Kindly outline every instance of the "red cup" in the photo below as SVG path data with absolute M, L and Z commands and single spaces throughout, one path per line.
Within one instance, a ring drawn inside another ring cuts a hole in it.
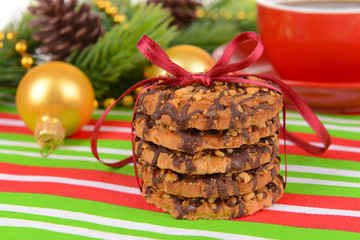
M 350 1 L 358 5 L 358 7 L 348 8 L 326 8 L 302 7 L 285 3 L 294 2 L 298 3 L 302 1 L 276 0 L 256 0 L 258 12 L 258 30 L 265 47 L 265 54 L 282 79 L 290 80 L 320 82 L 360 82 L 360 1 Z M 313 2 L 329 2 L 337 4 L 341 4 L 347 1 L 318 1 Z M 307 0 L 301 2 L 312 2 Z

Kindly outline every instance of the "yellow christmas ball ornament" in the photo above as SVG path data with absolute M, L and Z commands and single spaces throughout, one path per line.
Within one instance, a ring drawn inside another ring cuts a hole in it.
M 26 52 L 27 48 L 27 44 L 25 40 L 22 40 L 18 41 L 15 45 L 15 50 L 20 54 L 24 54 Z
M 16 105 L 19 115 L 25 123 L 34 133 L 36 140 L 40 146 L 40 152 L 44 157 L 51 153 L 54 148 L 63 143 L 64 138 L 76 132 L 89 121 L 93 110 L 94 100 L 94 91 L 90 81 L 82 71 L 70 64 L 62 62 L 49 62 L 36 67 L 27 72 L 20 82 L 17 89 L 16 96 Z M 47 154 L 43 154 L 43 148 L 51 148 Z
M 121 102 L 124 106 L 128 107 L 133 106 L 134 102 L 134 100 L 133 96 L 129 94 L 129 95 L 124 96 L 121 100 Z
M 215 63 L 210 54 L 204 50 L 196 46 L 190 45 L 177 45 L 167 49 L 165 52 L 169 56 L 171 60 L 188 71 L 194 73 L 205 72 L 212 68 L 215 64 Z M 145 77 L 150 78 L 156 77 L 160 75 L 166 75 L 166 71 L 154 65 L 150 67 L 146 68 L 144 73 Z
M 34 62 L 33 58 L 29 55 L 25 54 L 26 55 L 23 55 L 21 59 L 21 63 L 22 67 L 27 69 L 31 68 Z
M 116 100 L 113 98 L 108 98 L 104 100 L 103 104 L 104 108 L 107 108 L 111 106 Z

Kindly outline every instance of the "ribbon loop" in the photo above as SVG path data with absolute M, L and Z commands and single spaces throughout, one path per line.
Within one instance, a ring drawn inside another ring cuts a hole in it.
M 139 51 L 150 61 L 154 64 L 171 74 L 178 77 L 184 76 L 185 77 L 186 75 L 189 79 L 191 75 L 187 70 L 186 70 L 180 66 L 173 62 L 171 60 L 165 52 L 157 43 L 147 36 L 143 35 L 139 40 L 136 45 Z
M 244 33 L 237 35 L 228 45 L 220 58 L 212 69 L 207 73 L 211 76 L 217 76 L 226 74 L 244 69 L 250 66 L 260 58 L 263 52 L 264 47 L 258 34 L 251 32 L 244 32 Z M 236 48 L 240 46 L 244 42 L 248 41 L 253 40 L 257 42 L 257 44 L 255 48 L 247 57 L 236 63 L 228 64 Z

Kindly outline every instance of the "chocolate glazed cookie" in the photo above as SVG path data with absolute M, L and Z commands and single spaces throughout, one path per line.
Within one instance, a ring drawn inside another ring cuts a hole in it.
M 154 120 L 158 120 L 167 125 L 172 126 L 180 130 L 185 130 L 189 128 L 193 128 L 201 130 L 208 130 L 213 129 L 220 130 L 240 128 L 247 128 L 252 125 L 257 125 L 275 117 L 282 108 L 282 104 L 283 98 L 281 94 L 267 88 L 252 85 L 237 83 L 231 83 L 215 82 L 209 87 L 197 84 L 186 86 L 156 86 L 144 92 L 140 97 L 138 111 L 150 116 Z M 261 81 L 260 79 L 254 79 Z
M 141 161 L 145 161 L 162 169 L 168 169 L 178 173 L 200 175 L 206 174 L 239 172 L 256 168 L 268 162 L 276 157 L 279 151 L 279 144 L 278 135 L 276 134 L 270 137 L 263 138 L 257 143 L 253 145 L 244 145 L 239 148 L 232 148 L 215 150 L 211 149 L 207 149 L 193 154 L 168 149 L 164 147 L 156 145 L 139 138 L 136 139 L 135 146 L 137 158 Z
M 252 214 L 260 210 L 271 206 L 283 196 L 284 185 L 282 177 L 279 174 L 274 180 L 262 188 L 240 196 L 233 196 L 224 199 L 218 198 L 211 198 L 207 199 L 203 198 L 188 198 L 180 196 L 171 195 L 167 193 L 157 190 L 145 181 L 143 183 L 143 194 L 147 202 L 155 205 L 159 208 L 166 212 L 169 212 L 174 218 L 181 219 L 189 219 L 193 220 L 198 219 L 231 219 Z
M 142 113 L 137 113 L 134 120 L 134 130 L 136 135 L 140 138 L 170 149 L 184 151 L 184 152 L 193 153 L 206 149 L 238 148 L 242 145 L 247 144 L 256 144 L 261 138 L 273 135 L 278 131 L 280 125 L 278 116 L 258 125 L 253 125 L 247 128 L 232 129 L 224 130 L 214 130 L 202 131 L 194 129 L 182 130 L 154 121 L 149 116 Z
M 223 174 L 193 175 L 188 175 L 175 173 L 169 170 L 166 170 L 155 167 L 146 162 L 140 162 L 139 164 L 140 174 L 144 181 L 151 185 L 156 189 L 173 195 L 179 195 L 185 197 L 194 197 L 211 198 L 215 197 L 226 198 L 233 195 L 239 196 L 261 188 L 274 179 L 279 174 L 280 168 L 279 163 L 280 159 L 277 157 L 271 161 L 255 169 L 242 172 Z

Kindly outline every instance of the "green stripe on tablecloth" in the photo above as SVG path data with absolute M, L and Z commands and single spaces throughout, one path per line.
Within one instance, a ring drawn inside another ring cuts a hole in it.
M 183 239 L 183 236 L 174 236 L 146 231 L 128 229 L 124 228 L 108 226 L 83 221 L 64 219 L 66 218 L 53 217 L 22 213 L 11 212 L 5 211 L 0 211 L 0 218 L 11 218 L 49 223 L 75 227 L 94 230 L 104 232 L 115 233 L 123 235 L 127 235 L 140 237 L 144 237 L 156 239 L 170 239 L 179 240 Z M 196 237 L 192 237 L 188 239 L 196 239 L 194 238 L 203 239 L 212 239 L 214 238 Z M 72 238 L 76 238 L 80 235 L 73 235 Z M 3 233 L 6 233 L 6 229 L 4 229 Z M 44 239 L 42 234 L 40 238 Z M 42 231 L 48 231 L 47 229 Z M 59 239 L 57 236 L 55 239 Z M 61 231 L 61 229 L 58 230 Z
M 360 115 L 350 114 L 334 114 L 320 113 L 316 113 L 316 114 L 319 118 L 321 121 L 325 122 L 327 121 L 326 118 L 333 119 L 339 119 L 339 121 L 344 120 L 356 121 L 360 121 Z M 302 119 L 302 116 L 296 111 L 292 110 L 288 110 L 287 113 L 287 118 Z M 282 117 L 282 114 L 280 114 L 280 117 Z
M 360 171 L 360 162 L 358 161 L 350 161 L 333 159 L 317 157 L 309 156 L 302 156 L 290 154 L 287 154 L 287 160 L 288 164 L 307 166 L 320 167 L 337 169 L 348 170 L 355 170 Z M 284 158 L 284 154 L 280 154 L 282 162 L 282 164 L 285 164 Z
M 105 140 L 102 139 L 98 140 L 98 147 L 113 147 L 119 149 L 127 149 L 131 150 L 132 146 L 131 147 L 131 142 L 126 140 Z M 0 139 L 12 140 L 17 141 L 22 141 L 31 143 L 35 143 L 38 148 L 36 141 L 33 135 L 29 135 L 12 133 L 1 133 L 0 131 Z M 90 148 L 90 139 L 75 139 L 67 138 L 62 145 L 63 146 L 73 145 L 80 146 L 85 146 Z
M 360 236 L 356 233 L 332 230 L 311 229 L 305 228 L 299 228 L 277 225 L 258 223 L 236 221 L 216 220 L 218 221 L 200 220 L 193 221 L 185 220 L 178 220 L 174 219 L 168 214 L 118 206 L 110 204 L 78 199 L 73 199 L 64 197 L 38 194 L 0 193 L 0 203 L 34 207 L 57 209 L 76 212 L 80 212 L 85 213 L 110 218 L 142 223 L 159 225 L 178 229 L 170 230 L 175 234 L 181 234 L 181 228 L 188 229 L 193 229 L 248 235 L 276 239 L 289 239 L 289 235 L 294 239 L 355 239 Z M 98 224 L 81 223 L 81 226 L 94 227 Z M 79 221 L 72 220 L 72 224 L 79 226 Z M 112 227 L 109 227 L 105 230 L 118 231 Z M 190 238 L 186 237 L 186 239 L 199 239 L 199 237 Z M 134 230 L 137 234 L 141 231 Z M 169 240 L 174 238 L 165 238 Z M 172 235 L 165 235 L 167 237 Z
M 294 183 L 288 182 L 286 186 L 286 188 L 285 192 L 287 193 L 300 194 L 311 195 L 330 196 L 347 197 L 351 197 L 360 198 L 360 193 L 359 188 L 349 187 L 334 186 L 320 185 L 312 184 Z
M 322 174 L 316 173 L 300 172 L 288 171 L 288 176 L 300 178 L 306 178 L 313 179 L 326 180 L 343 182 L 352 183 L 360 183 L 360 170 L 359 172 L 359 176 L 357 177 L 342 176 L 332 175 L 328 175 L 325 173 L 320 173 Z M 360 189 L 359 187 L 359 191 L 360 193 Z
M 30 228 L 16 227 L 4 227 L 0 226 L 0 238 L 3 240 L 24 240 L 22 239 L 30 240 L 49 239 L 64 240 L 68 239 L 85 240 L 94 239 L 82 236 L 77 235 L 77 236 L 70 234 L 55 232 L 50 231 L 46 230 Z
M 344 131 L 327 129 L 329 133 L 332 137 L 336 137 L 341 138 L 353 140 L 360 140 L 360 133 L 356 133 L 352 131 Z M 300 133 L 307 133 L 314 134 L 313 130 L 310 127 L 306 126 L 300 126 L 286 125 L 287 130 L 291 132 Z
M 17 113 L 17 109 L 16 108 L 11 106 L 7 106 L 0 104 L 0 112 L 8 113 L 12 113 L 16 114 Z

